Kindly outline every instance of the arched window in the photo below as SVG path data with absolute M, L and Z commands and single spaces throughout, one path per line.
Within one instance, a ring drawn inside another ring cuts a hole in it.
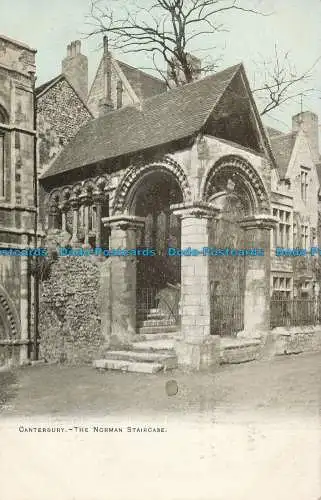
M 5 172 L 6 150 L 6 134 L 7 130 L 1 125 L 8 123 L 8 116 L 5 110 L 0 105 L 0 198 L 5 196 Z

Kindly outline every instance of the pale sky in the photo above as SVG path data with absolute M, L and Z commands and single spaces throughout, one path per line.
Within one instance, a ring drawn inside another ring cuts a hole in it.
M 220 69 L 243 61 L 252 87 L 260 83 L 261 76 L 256 61 L 273 57 L 274 46 L 276 42 L 281 52 L 290 51 L 291 59 L 299 73 L 308 70 L 321 54 L 321 0 L 243 0 L 246 4 L 274 14 L 266 17 L 247 14 L 229 13 L 221 20 L 227 23 L 230 30 L 228 33 L 223 33 L 208 41 L 208 47 L 217 46 L 219 55 L 223 55 Z M 66 47 L 69 42 L 82 37 L 87 30 L 85 17 L 89 10 L 89 0 L 1 0 L 0 33 L 19 40 L 37 49 L 37 85 L 41 84 L 55 76 L 61 72 L 61 61 L 66 53 Z M 293 102 L 274 112 L 265 121 L 270 125 L 285 131 L 291 128 L 291 115 L 300 112 L 300 98 Z M 319 90 L 312 95 L 303 98 L 303 109 L 317 112 L 321 123 L 321 60 L 314 71 L 314 78 L 307 85 Z M 89 57 L 89 73 L 91 82 L 101 53 L 97 49 L 101 39 L 82 39 L 82 52 Z M 134 66 L 146 67 L 148 63 L 142 54 L 125 55 L 117 53 L 117 57 Z M 200 51 L 197 55 L 201 56 L 207 52 Z M 198 48 L 204 49 L 204 45 Z

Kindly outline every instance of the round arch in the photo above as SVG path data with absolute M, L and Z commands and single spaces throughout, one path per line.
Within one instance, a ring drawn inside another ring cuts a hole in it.
M 250 214 L 269 212 L 270 208 L 270 204 L 268 194 L 263 182 L 260 176 L 249 162 L 243 158 L 234 155 L 230 155 L 222 158 L 214 164 L 204 181 L 201 192 L 204 200 L 209 201 L 218 193 L 227 190 L 234 190 L 245 200 Z
M 20 337 L 20 324 L 19 317 L 14 304 L 12 300 L 4 288 L 0 284 L 0 321 L 4 328 L 4 334 L 5 338 L 10 339 L 14 338 L 17 339 Z
M 191 191 L 187 177 L 181 166 L 174 160 L 168 157 L 160 162 L 151 163 L 146 165 L 136 166 L 131 167 L 122 180 L 116 191 L 112 211 L 112 215 L 121 214 L 125 212 L 130 212 L 132 203 L 137 189 L 141 183 L 143 178 L 152 174 L 163 173 L 171 175 L 177 182 L 182 194 L 183 202 L 187 202 L 191 200 Z

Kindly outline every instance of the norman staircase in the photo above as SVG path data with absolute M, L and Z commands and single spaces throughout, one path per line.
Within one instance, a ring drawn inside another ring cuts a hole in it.
M 93 365 L 96 369 L 103 370 L 114 370 L 123 372 L 154 373 L 175 369 L 178 365 L 177 358 L 175 351 L 175 342 L 180 336 L 179 328 L 173 315 L 169 315 L 157 308 L 150 308 L 147 314 L 138 313 L 138 326 L 137 335 L 131 346 L 126 349 L 118 350 L 106 350 L 103 358 L 94 361 Z M 234 336 L 222 336 L 220 344 L 220 364 L 237 364 L 256 360 L 260 358 L 261 350 L 261 342 L 258 340 L 250 339 Z
M 160 310 L 156 308 L 151 308 L 146 315 L 138 314 L 138 329 L 137 336 L 132 344 L 128 349 L 116 350 L 107 350 L 103 359 L 95 360 L 93 364 L 95 368 L 102 370 L 115 370 L 124 372 L 151 373 L 170 370 L 177 367 L 177 359 L 174 348 L 175 341 L 179 334 L 178 327 L 174 317 L 169 317 Z

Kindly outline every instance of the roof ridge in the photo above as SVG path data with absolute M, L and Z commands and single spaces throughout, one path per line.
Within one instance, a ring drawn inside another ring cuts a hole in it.
M 159 78 L 146 72 L 146 71 L 140 69 L 116 58 L 114 58 L 117 63 L 120 64 L 124 65 L 131 69 L 138 71 L 146 76 L 151 78 L 159 82 L 166 84 L 166 82 Z
M 204 77 L 205 78 L 198 79 L 180 86 L 177 86 L 169 89 L 161 95 L 171 95 L 182 90 L 183 89 L 187 87 L 196 86 L 205 81 L 218 76 L 219 75 L 230 70 L 235 69 L 234 74 L 236 73 L 237 69 L 238 68 L 242 67 L 242 63 L 239 63 L 239 64 L 228 67 L 216 73 L 213 73 Z M 157 94 L 155 95 L 142 100 L 143 104 L 146 101 L 150 101 L 153 99 L 157 98 L 162 94 Z M 230 79 L 231 80 L 232 76 Z
M 108 112 L 108 115 L 112 114 L 119 113 L 125 110 L 135 108 L 137 111 L 142 112 L 144 111 L 144 103 L 148 102 L 148 103 L 155 99 L 158 99 L 160 95 L 164 96 L 165 95 L 167 96 L 183 90 L 184 88 L 199 84 L 204 81 L 216 77 L 221 74 L 230 70 L 235 69 L 235 70 L 229 79 L 228 86 L 236 73 L 238 69 L 242 67 L 242 63 L 237 64 L 229 67 L 219 72 L 208 75 L 206 77 L 187 83 L 184 85 L 180 86 L 170 89 L 163 93 L 154 95 L 142 100 L 141 105 L 136 103 L 128 104 L 117 109 L 114 109 Z M 103 120 L 107 115 L 97 116 L 93 121 Z
M 58 75 L 46 81 L 37 87 L 36 87 L 35 91 L 36 93 L 40 93 L 44 90 L 49 86 L 56 82 L 58 80 L 65 75 L 63 73 L 59 73 Z

